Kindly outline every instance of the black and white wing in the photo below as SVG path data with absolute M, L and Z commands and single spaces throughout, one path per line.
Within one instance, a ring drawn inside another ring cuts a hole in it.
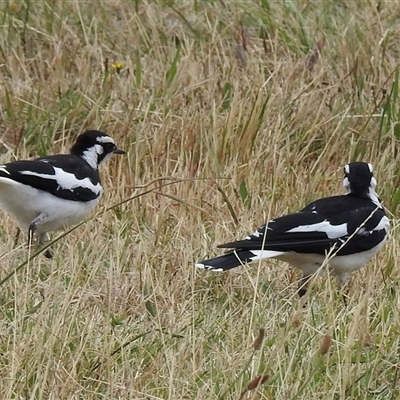
M 333 248 L 338 250 L 336 255 L 344 255 L 362 252 L 373 248 L 383 240 L 387 233 L 389 221 L 382 209 L 374 205 L 369 201 L 357 198 L 352 202 L 348 196 L 336 196 L 312 203 L 300 212 L 283 216 L 271 221 L 266 225 L 261 226 L 258 230 L 244 240 L 228 243 L 218 246 L 219 248 L 267 250 L 327 255 Z
M 94 200 L 100 196 L 102 192 L 98 171 L 90 167 L 82 158 L 72 155 L 56 155 L 34 160 L 27 160 L 11 162 L 0 166 L 0 181 L 6 182 L 11 181 L 17 182 L 51 194 L 57 197 L 67 200 L 86 202 Z
M 372 249 L 383 242 L 389 227 L 389 221 L 382 208 L 378 207 L 369 200 L 358 197 L 344 196 L 336 196 L 319 200 L 312 203 L 299 212 L 283 216 L 275 219 L 262 226 L 245 239 L 220 245 L 218 247 L 233 250 L 228 254 L 196 264 L 199 268 L 203 268 L 220 271 L 230 269 L 243 264 L 266 258 L 278 257 L 290 252 L 302 254 L 332 255 L 339 256 L 364 252 Z
M 377 209 L 375 211 L 368 208 L 345 212 L 351 219 L 348 223 L 335 224 L 329 221 L 318 218 L 311 219 L 310 214 L 303 212 L 278 218 L 261 227 L 246 239 L 217 246 L 221 248 L 248 250 L 271 250 L 279 252 L 293 252 L 326 255 L 333 249 L 337 249 L 336 255 L 345 255 L 362 252 L 371 249 L 380 243 L 386 237 L 388 220 L 381 210 Z M 267 233 L 265 238 L 265 230 Z

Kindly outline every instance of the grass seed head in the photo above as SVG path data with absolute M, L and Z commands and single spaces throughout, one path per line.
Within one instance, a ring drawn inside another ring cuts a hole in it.
M 259 333 L 255 340 L 254 339 L 253 346 L 254 350 L 257 350 L 261 348 L 263 341 L 265 333 L 265 329 L 264 328 L 260 328 L 259 331 Z
M 322 339 L 320 345 L 320 353 L 323 355 L 327 354 L 332 344 L 332 338 L 329 334 L 325 334 Z
M 247 383 L 247 390 L 253 390 L 262 385 L 268 381 L 270 377 L 269 375 L 261 375 L 256 377 Z

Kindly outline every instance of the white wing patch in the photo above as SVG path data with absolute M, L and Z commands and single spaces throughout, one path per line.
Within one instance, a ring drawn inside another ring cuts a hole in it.
M 286 253 L 284 252 L 269 250 L 249 250 L 253 255 L 254 253 L 254 257 L 251 257 L 251 261 L 253 262 L 259 260 L 267 259 L 277 257 L 282 255 Z
M 262 236 L 262 233 L 260 231 L 256 230 L 252 235 L 253 236 L 258 238 L 258 237 Z
M 287 231 L 287 233 L 304 232 L 322 232 L 326 234 L 329 239 L 335 239 L 344 236 L 348 234 L 347 227 L 346 223 L 339 225 L 332 225 L 329 221 L 325 220 L 315 224 L 298 226 Z
M 361 227 L 356 233 L 356 235 L 364 236 L 368 236 L 372 233 L 371 232 L 366 230 L 365 227 Z
M 274 230 L 268 226 L 263 225 L 259 228 L 252 234 L 248 236 L 245 237 L 245 240 L 252 240 L 254 236 L 255 237 L 258 238 L 263 236 L 265 234 L 261 230 L 265 229 L 266 226 L 267 231 L 270 230 Z M 269 223 L 274 222 L 272 219 Z
M 263 233 L 258 230 L 256 230 L 253 234 L 245 237 L 245 240 L 251 240 L 254 238 L 252 237 L 260 238 L 258 237 L 263 236 Z
M 102 192 L 102 188 L 99 183 L 95 185 L 91 182 L 89 178 L 85 178 L 80 180 L 76 178 L 75 174 L 65 172 L 62 168 L 54 167 L 55 175 L 44 174 L 31 171 L 27 170 L 23 171 L 20 171 L 20 174 L 27 175 L 36 176 L 45 179 L 52 180 L 56 181 L 60 188 L 73 191 L 76 188 L 81 187 L 89 189 L 94 193 L 98 195 Z
M 8 171 L 6 166 L 5 165 L 1 165 L 0 167 L 0 171 L 6 173 L 8 175 L 10 175 L 10 172 Z
M 388 218 L 385 216 L 383 216 L 379 223 L 373 230 L 373 231 L 386 230 L 384 231 L 388 232 L 390 226 L 390 222 Z

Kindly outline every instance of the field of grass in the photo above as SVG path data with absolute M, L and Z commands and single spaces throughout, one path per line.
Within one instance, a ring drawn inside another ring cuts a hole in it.
M 283 400 L 300 399 L 400 399 L 400 274 L 396 255 L 400 252 L 396 217 L 400 203 L 399 118 L 400 3 L 384 1 L 153 0 L 99 1 L 0 1 L 0 162 L 67 151 L 77 135 L 90 128 L 107 132 L 128 155 L 112 159 L 101 171 L 106 193 L 92 218 L 54 243 L 55 258 L 50 261 L 32 251 L 30 260 L 25 235 L 14 245 L 17 228 L 11 218 L 1 212 L 0 239 L 0 399 L 168 399 L 172 400 L 255 399 Z M 392 222 L 392 234 L 379 256 L 351 278 L 348 303 L 344 304 L 334 279 L 315 277 L 305 302 L 300 302 L 296 294 L 298 273 L 279 261 L 269 261 L 217 275 L 193 268 L 195 262 L 221 253 L 216 245 L 248 234 L 270 217 L 297 210 L 318 197 L 342 193 L 342 167 L 355 159 L 373 163 L 380 193 Z

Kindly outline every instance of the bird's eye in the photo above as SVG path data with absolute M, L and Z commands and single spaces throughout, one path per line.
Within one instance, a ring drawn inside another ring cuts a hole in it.
M 106 152 L 112 152 L 115 148 L 115 144 L 113 143 L 103 143 L 103 147 Z

